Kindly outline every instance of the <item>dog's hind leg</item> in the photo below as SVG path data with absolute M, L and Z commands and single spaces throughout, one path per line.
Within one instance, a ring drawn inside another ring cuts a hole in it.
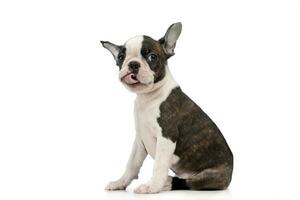
M 222 167 L 206 169 L 197 174 L 189 175 L 188 177 L 182 178 L 176 177 L 172 177 L 171 184 L 171 190 L 223 190 L 227 188 L 231 182 L 232 168 L 222 166 Z
M 222 190 L 226 189 L 229 185 L 231 181 L 232 169 L 225 167 L 221 167 L 217 168 L 211 169 L 206 169 L 194 176 L 190 179 L 186 179 L 186 186 L 192 190 Z

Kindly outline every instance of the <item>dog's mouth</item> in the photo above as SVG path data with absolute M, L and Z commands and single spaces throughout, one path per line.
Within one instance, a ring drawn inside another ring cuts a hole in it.
M 137 79 L 137 76 L 133 73 L 129 73 L 127 74 L 121 78 L 121 81 L 126 84 L 130 86 L 132 86 L 137 85 L 142 83 Z

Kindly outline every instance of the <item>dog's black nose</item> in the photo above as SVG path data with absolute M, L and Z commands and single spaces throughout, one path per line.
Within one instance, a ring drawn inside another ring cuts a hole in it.
M 131 61 L 128 65 L 130 70 L 134 73 L 137 73 L 139 68 L 140 68 L 140 63 L 136 61 Z

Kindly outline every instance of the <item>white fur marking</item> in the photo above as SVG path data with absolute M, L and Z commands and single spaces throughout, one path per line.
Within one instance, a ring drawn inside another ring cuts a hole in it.
M 165 78 L 156 84 L 155 85 L 153 91 L 148 93 L 142 94 L 138 94 L 135 103 L 135 114 L 136 128 L 137 134 L 139 134 L 147 152 L 154 158 L 155 158 L 155 162 L 153 171 L 153 175 L 151 179 L 148 183 L 142 185 L 135 190 L 136 193 L 155 193 L 161 191 L 167 181 L 168 174 L 168 170 L 174 163 L 178 162 L 179 158 L 173 154 L 176 146 L 172 141 L 162 136 L 162 130 L 157 121 L 157 119 L 160 115 L 159 107 L 167 98 L 170 94 L 173 89 L 178 86 L 171 75 L 167 66 L 166 67 L 166 73 Z
M 135 103 L 135 118 L 136 130 L 137 134 L 139 134 L 141 139 L 144 144 L 147 151 L 153 158 L 155 158 L 156 140 L 157 137 L 162 136 L 161 128 L 158 123 L 156 119 L 160 116 L 160 112 L 159 107 L 164 102 L 174 88 L 178 86 L 178 85 L 175 81 L 171 75 L 167 66 L 166 67 L 166 74 L 164 79 L 155 84 L 153 91 L 148 93 L 142 94 L 138 94 Z

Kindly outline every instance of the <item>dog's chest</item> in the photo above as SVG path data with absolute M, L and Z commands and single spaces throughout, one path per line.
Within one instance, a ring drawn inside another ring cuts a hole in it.
M 160 115 L 160 105 L 164 99 L 160 98 L 153 101 L 142 101 L 136 100 L 135 105 L 135 121 L 137 134 L 138 134 L 143 142 L 145 147 L 147 151 L 153 158 L 155 157 L 156 139 L 157 137 L 161 135 L 161 128 L 158 123 L 157 119 Z

